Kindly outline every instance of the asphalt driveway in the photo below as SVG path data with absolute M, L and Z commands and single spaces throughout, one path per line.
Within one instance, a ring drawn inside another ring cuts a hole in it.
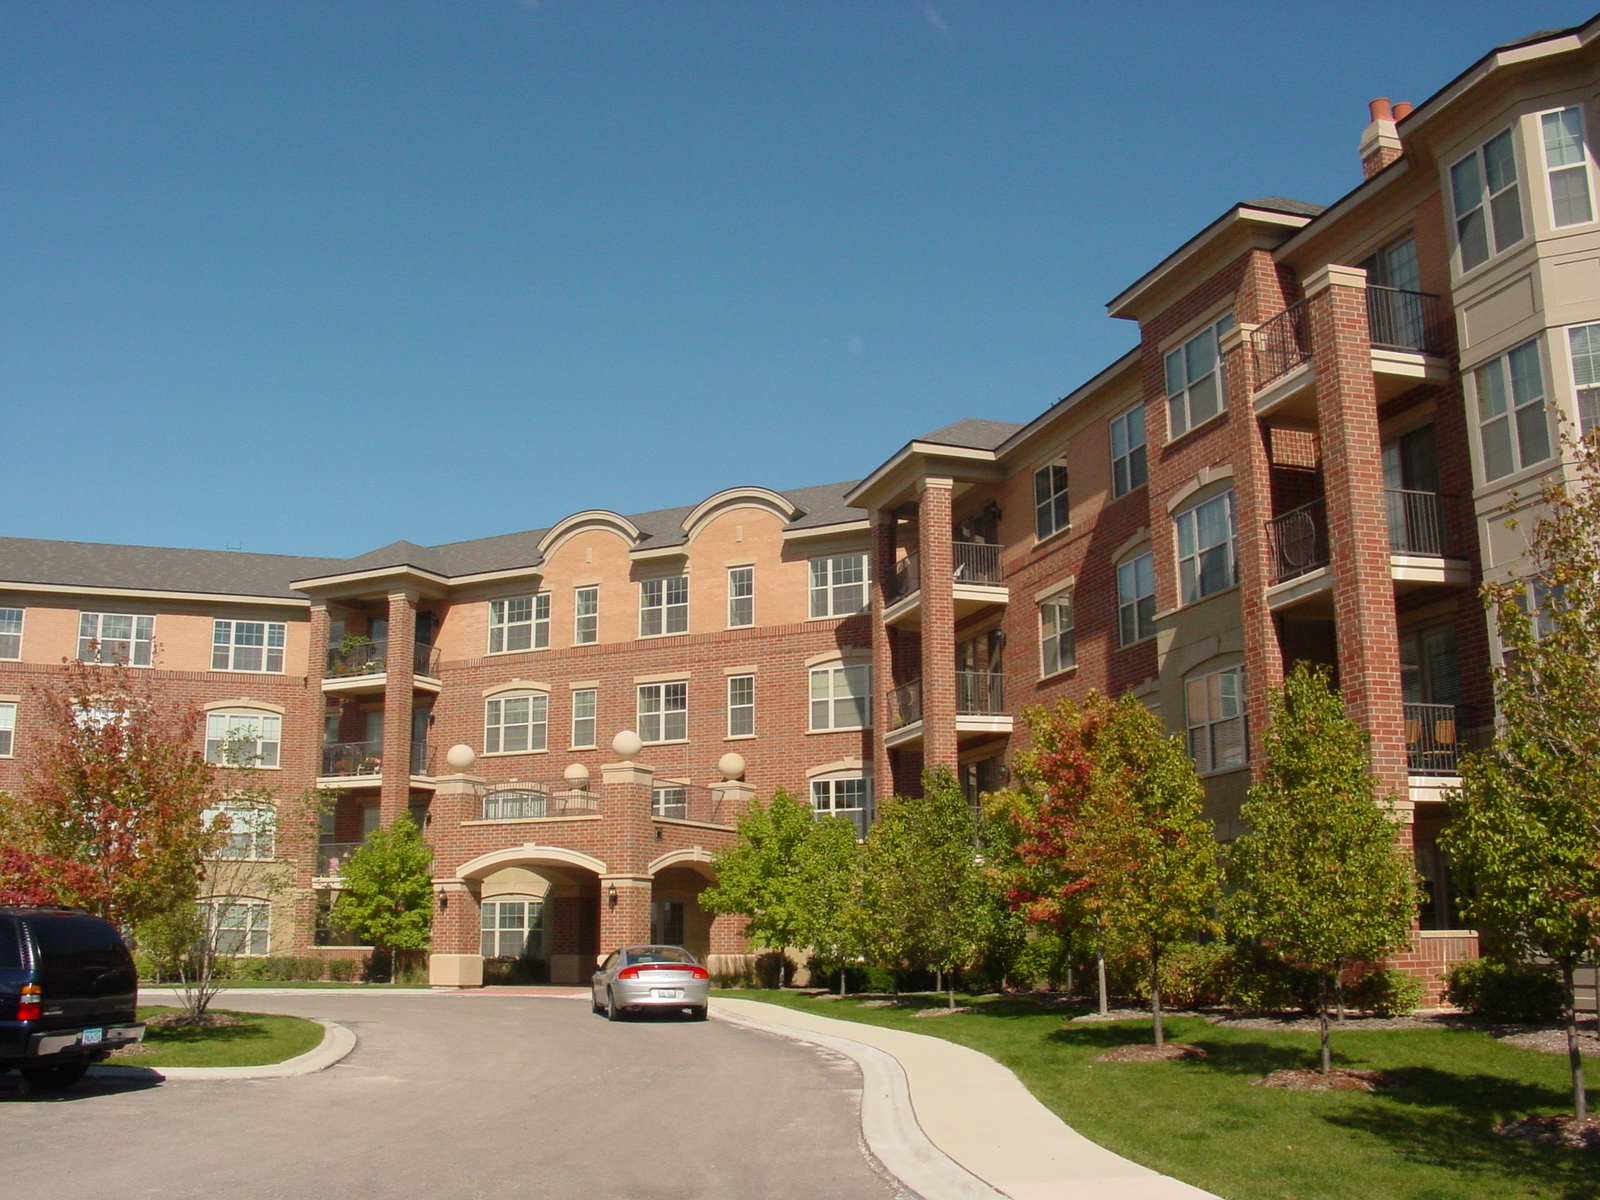
M 592 1015 L 584 1000 L 485 993 L 419 995 L 306 992 L 281 996 L 224 996 L 218 1006 L 334 1019 L 354 1029 L 361 1042 L 345 1061 L 318 1074 L 291 1079 L 134 1085 L 92 1078 L 56 1100 L 28 1100 L 15 1075 L 0 1078 L 0 1161 L 23 1190 L 61 1200 L 161 1197 L 273 1200 L 277 1198 L 560 1197 L 721 1200 L 890 1200 L 903 1194 L 880 1174 L 861 1146 L 858 1110 L 860 1075 L 854 1063 L 828 1052 L 713 1020 L 703 1023 L 652 1019 L 612 1024 Z

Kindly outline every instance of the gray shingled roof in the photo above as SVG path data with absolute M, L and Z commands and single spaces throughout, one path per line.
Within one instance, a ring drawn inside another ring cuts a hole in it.
M 967 418 L 914 439 L 919 442 L 986 450 L 994 450 L 1025 426 L 1018 423 Z
M 47 585 L 112 587 L 139 590 L 301 598 L 288 585 L 291 580 L 329 573 L 341 566 L 342 560 L 252 553 L 151 547 L 0 537 L 0 578 L 13 582 Z
M 1283 197 L 1268 197 L 1242 202 L 1242 206 L 1295 215 L 1314 217 L 1325 211 L 1325 206 Z

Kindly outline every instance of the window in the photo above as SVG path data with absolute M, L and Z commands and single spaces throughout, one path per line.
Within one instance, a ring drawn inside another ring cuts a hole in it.
M 753 573 L 755 569 L 751 566 L 732 567 L 728 571 L 728 627 L 746 627 L 754 624 L 753 606 L 754 592 Z
M 154 617 L 93 613 L 80 613 L 78 658 L 84 662 L 118 663 L 140 666 L 151 666 Z
M 688 819 L 688 788 L 681 785 L 660 785 L 652 788 L 651 801 L 652 816 L 657 817 L 683 820 Z
M 681 946 L 685 940 L 685 904 L 681 901 L 654 901 L 651 907 L 651 942 L 658 945 Z
M 870 725 L 870 667 L 864 664 L 822 667 L 813 669 L 810 674 L 810 729 L 817 730 L 866 728 Z
M 1235 518 L 1233 493 L 1230 491 L 1178 514 L 1176 519 L 1179 562 L 1180 602 L 1187 604 L 1231 587 L 1238 582 L 1234 550 Z
M 597 691 L 593 689 L 578 689 L 571 692 L 572 712 L 572 748 L 590 748 L 595 746 L 597 718 Z
M 688 630 L 688 577 L 674 576 L 660 579 L 642 581 L 640 585 L 640 636 L 653 636 L 684 633 Z
M 212 670 L 281 673 L 284 668 L 285 624 L 273 622 L 214 620 Z
M 855 553 L 811 559 L 810 614 L 813 618 L 852 615 L 868 609 L 868 556 L 864 553 Z
M 256 712 L 212 711 L 207 714 L 206 727 L 205 760 L 213 765 L 277 768 L 280 764 L 281 716 Z
M 0 608 L 0 659 L 20 659 L 23 616 L 23 610 L 16 608 Z
M 482 902 L 480 916 L 480 955 L 485 958 L 540 958 L 543 949 L 542 900 L 531 896 L 503 896 Z
M 14 753 L 14 739 L 17 709 L 17 704 L 13 702 L 0 702 L 0 757 L 11 757 Z
M 216 953 L 220 955 L 258 957 L 268 955 L 270 938 L 270 905 L 266 900 L 232 899 L 203 901 L 207 914 L 207 922 Z
M 592 644 L 598 641 L 598 588 L 593 586 L 575 589 L 575 621 L 574 640 L 575 644 Z
M 204 810 L 203 817 L 204 825 L 221 833 L 223 837 L 214 856 L 222 859 L 245 860 L 271 860 L 274 855 L 276 812 L 267 806 L 224 806 Z
M 1220 351 L 1220 337 L 1233 327 L 1233 316 L 1228 314 L 1165 356 L 1166 388 L 1169 413 L 1169 440 L 1176 438 L 1221 412 L 1226 403 L 1225 382 Z
M 859 776 L 815 779 L 811 781 L 811 801 L 814 819 L 822 820 L 833 816 L 849 820 L 855 828 L 858 839 L 864 839 L 871 822 L 872 810 L 869 779 Z
M 728 677 L 728 737 L 745 737 L 754 735 L 755 700 L 754 695 L 754 675 L 735 675 Z
M 538 593 L 531 596 L 491 601 L 488 653 L 502 653 L 549 648 L 550 593 Z
M 1188 751 L 1201 773 L 1242 767 L 1247 761 L 1241 669 L 1234 668 L 1186 681 L 1186 699 Z
M 1141 403 L 1110 422 L 1110 436 L 1113 482 L 1113 496 L 1118 497 L 1146 484 L 1148 480 L 1147 468 L 1144 407 Z
M 1479 367 L 1475 373 L 1480 434 L 1485 482 L 1493 480 L 1549 458 L 1551 449 L 1538 342 L 1534 339 Z
M 1063 462 L 1056 462 L 1034 471 L 1034 491 L 1036 538 L 1042 540 L 1070 527 L 1070 506 L 1067 468 Z
M 1456 637 L 1453 625 L 1445 624 L 1401 634 L 1399 640 L 1402 699 L 1407 704 L 1456 705 L 1460 703 L 1461 693 Z
M 652 743 L 687 740 L 687 682 L 671 683 L 641 685 L 638 689 L 638 735 L 643 742 Z
M 1569 343 L 1576 394 L 1577 415 L 1580 432 L 1586 434 L 1600 425 L 1600 324 L 1569 328 Z M 4 633 L 0 632 L 0 657 L 4 657 Z M 4 610 L 0 610 L 0 631 L 4 629 Z
M 1561 227 L 1589 222 L 1593 219 L 1582 117 L 1578 106 L 1541 114 L 1542 141 L 1552 206 L 1552 225 Z
M 1062 592 L 1041 602 L 1039 607 L 1041 636 L 1041 675 L 1048 676 L 1075 665 L 1075 634 L 1071 592 Z
M 1512 131 L 1507 129 L 1450 168 L 1451 189 L 1461 270 L 1467 272 L 1521 239 L 1524 234 Z
M 547 743 L 548 696 L 540 692 L 527 692 L 492 698 L 485 702 L 485 753 L 514 753 L 546 750 Z
M 1152 553 L 1145 553 L 1120 564 L 1117 569 L 1120 636 L 1121 645 L 1127 646 L 1155 635 L 1155 602 Z

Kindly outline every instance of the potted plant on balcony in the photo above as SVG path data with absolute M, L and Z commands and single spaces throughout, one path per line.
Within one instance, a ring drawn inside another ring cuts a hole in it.
M 382 669 L 382 664 L 372 659 L 369 648 L 376 646 L 374 640 L 364 635 L 346 633 L 335 649 L 329 673 L 333 675 L 346 675 L 359 674 Z

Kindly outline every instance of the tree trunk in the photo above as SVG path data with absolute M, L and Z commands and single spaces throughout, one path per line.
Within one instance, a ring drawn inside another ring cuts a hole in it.
M 844 997 L 846 993 L 846 981 L 848 965 L 841 965 L 839 976 L 839 986 L 838 993 L 840 998 Z
M 1098 998 L 1098 1011 L 1100 1016 L 1106 1016 L 1109 1010 L 1108 1005 L 1105 958 L 1103 945 L 1097 944 L 1096 949 L 1096 959 Z
M 1587 1101 L 1581 1054 L 1579 1043 L 1575 1005 L 1575 961 L 1568 959 L 1561 963 L 1563 990 L 1564 1018 L 1569 1061 L 1571 1073 L 1574 1115 L 1580 1121 L 1587 1118 Z
M 952 1012 L 955 1008 L 955 973 L 953 969 L 946 973 L 946 981 L 948 989 L 948 1007 Z
M 1336 1018 L 1338 1022 L 1343 1022 L 1345 1018 L 1345 1011 L 1343 965 L 1342 960 L 1335 963 L 1335 971 Z
M 1319 974 L 1319 995 L 1318 999 L 1321 1063 L 1321 1073 L 1326 1076 L 1331 1072 L 1331 1053 L 1329 1037 L 1328 1002 L 1328 981 L 1327 972 Z
M 1160 950 L 1158 945 L 1151 944 L 1150 967 L 1151 1008 L 1153 1023 L 1155 1045 L 1159 1048 L 1164 1046 L 1165 1042 L 1158 971 Z

